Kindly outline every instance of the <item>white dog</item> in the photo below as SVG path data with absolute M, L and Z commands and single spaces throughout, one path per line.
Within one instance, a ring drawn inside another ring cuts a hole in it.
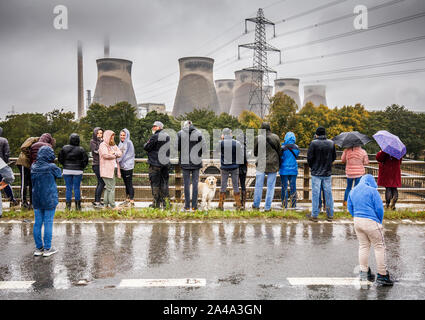
M 217 184 L 217 179 L 213 176 L 208 176 L 205 181 L 206 182 L 199 182 L 198 185 L 198 196 L 200 196 L 202 200 L 201 205 L 201 209 L 204 210 L 209 210 L 211 202 L 214 198 L 216 192 Z M 191 184 L 190 191 L 191 196 L 192 194 L 192 186 Z

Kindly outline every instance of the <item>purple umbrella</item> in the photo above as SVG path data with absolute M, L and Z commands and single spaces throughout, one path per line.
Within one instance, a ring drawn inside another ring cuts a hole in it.
M 380 147 L 382 151 L 386 153 L 395 158 L 400 159 L 406 154 L 406 147 L 401 141 L 398 137 L 385 130 L 381 130 L 376 133 L 373 137 L 376 141 Z

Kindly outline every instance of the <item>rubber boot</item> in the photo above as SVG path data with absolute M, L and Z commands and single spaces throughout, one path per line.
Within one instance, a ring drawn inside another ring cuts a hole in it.
M 66 201 L 66 210 L 71 210 L 71 201 Z
M 240 210 L 241 209 L 241 205 L 240 192 L 234 192 L 234 197 L 236 205 L 236 210 Z
M 75 200 L 75 206 L 77 211 L 81 211 L 81 200 Z
M 395 210 L 395 206 L 397 199 L 398 198 L 395 197 L 391 198 L 391 199 L 389 207 L 391 210 Z
M 241 192 L 241 207 L 244 211 L 245 210 L 246 196 L 246 191 L 247 190 Z
M 223 212 L 224 208 L 224 204 L 226 193 L 224 192 L 220 192 L 219 197 L 219 199 L 218 210 L 222 210 Z

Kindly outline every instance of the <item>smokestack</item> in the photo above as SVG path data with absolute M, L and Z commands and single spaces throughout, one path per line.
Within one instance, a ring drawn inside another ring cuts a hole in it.
M 261 109 L 254 105 L 260 103 L 260 97 L 256 97 L 253 98 L 250 106 L 250 98 L 251 86 L 255 86 L 255 82 L 253 82 L 254 76 L 255 78 L 259 75 L 255 74 L 263 72 L 261 71 L 250 69 L 243 69 L 235 72 L 235 82 L 233 94 L 233 98 L 230 110 L 230 115 L 237 117 L 245 110 L 251 111 L 255 113 L 259 116 L 261 116 Z
M 299 108 L 302 108 L 299 93 L 299 84 L 300 80 L 299 79 L 289 78 L 281 78 L 275 80 L 275 92 L 282 92 L 292 98 L 295 102 Z
M 235 82 L 235 80 L 233 79 L 223 79 L 219 80 L 215 81 L 216 90 L 220 107 L 220 113 L 229 113 L 230 111 L 231 106 L 233 98 L 233 90 Z
M 110 56 L 110 42 L 109 35 L 106 35 L 104 39 L 104 58 L 109 58 Z
M 77 41 L 77 62 L 78 84 L 78 108 L 77 112 L 78 116 L 78 120 L 85 116 L 84 103 L 83 82 L 83 62 L 82 49 L 82 45 L 81 41 Z
M 174 117 L 182 115 L 186 113 L 191 112 L 195 109 L 204 109 L 208 108 L 218 114 L 220 111 L 220 107 L 213 79 L 213 68 L 214 60 L 207 57 L 186 57 L 179 59 L 180 74 L 180 78 L 174 104 L 172 114 Z
M 93 98 L 93 102 L 99 103 L 107 106 L 114 105 L 119 102 L 126 101 L 132 105 L 132 106 L 137 108 L 137 104 L 132 82 L 131 74 L 132 62 L 124 59 L 108 58 L 104 58 L 102 59 L 97 59 L 98 77 Z
M 326 106 L 327 106 L 326 91 L 326 86 L 324 85 L 312 85 L 308 86 L 304 86 L 304 106 L 307 102 L 311 102 L 316 106 L 318 106 L 322 104 Z

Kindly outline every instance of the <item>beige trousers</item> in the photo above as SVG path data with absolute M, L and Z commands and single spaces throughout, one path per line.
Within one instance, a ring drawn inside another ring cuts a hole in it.
M 386 265 L 385 246 L 384 239 L 383 226 L 375 221 L 365 218 L 360 218 L 354 217 L 354 225 L 356 234 L 359 241 L 359 258 L 360 270 L 364 272 L 368 272 L 369 263 L 368 263 L 370 252 L 370 248 L 372 244 L 374 249 L 377 266 L 377 272 L 382 275 L 386 275 L 387 269 Z

